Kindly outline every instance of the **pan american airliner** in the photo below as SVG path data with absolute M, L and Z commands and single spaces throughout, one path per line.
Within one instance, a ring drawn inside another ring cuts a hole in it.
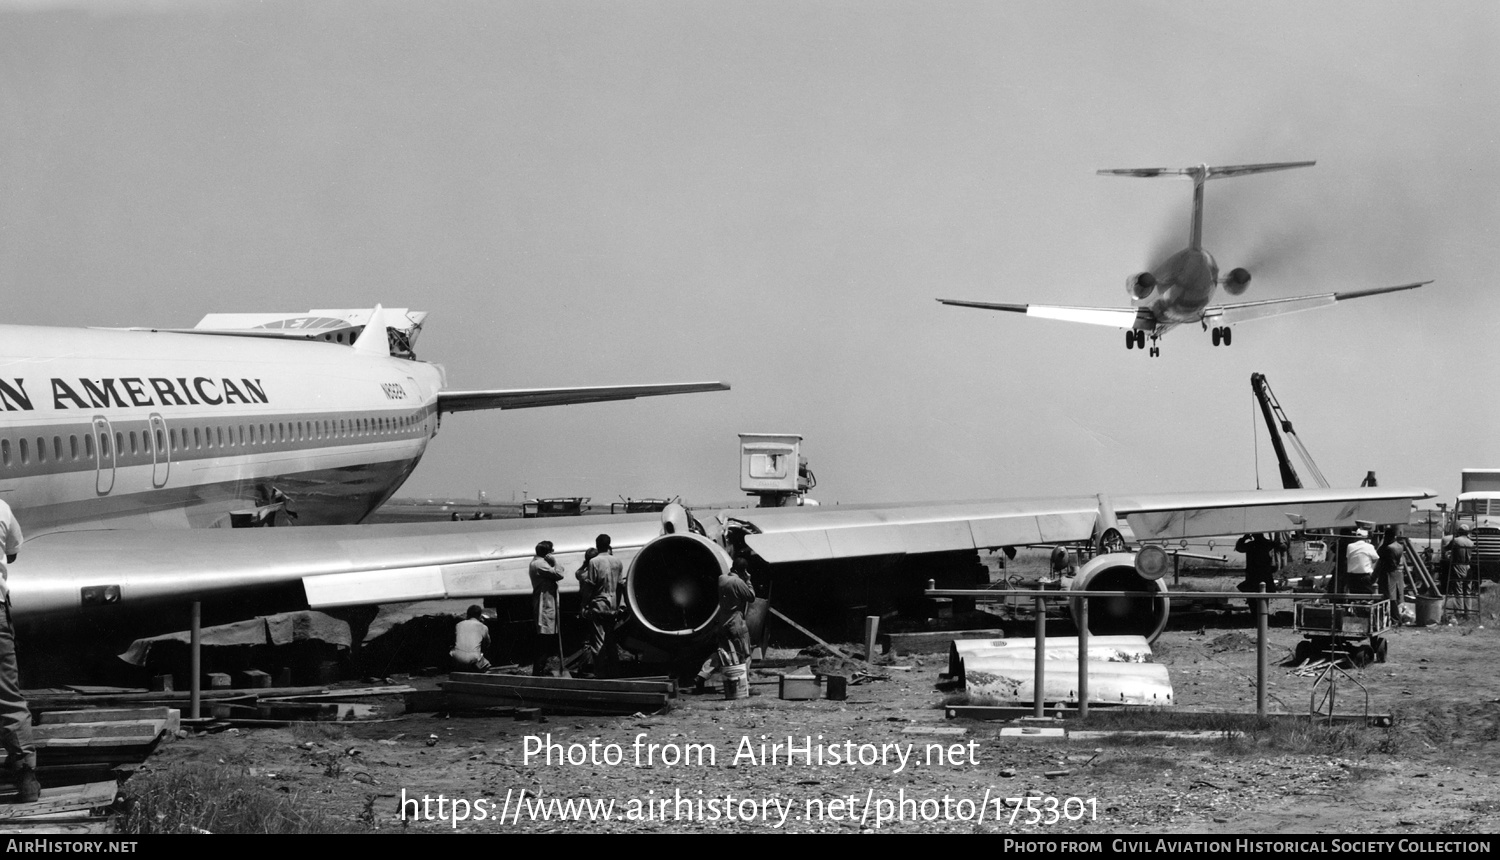
M 1194 182 L 1194 198 L 1188 246 L 1171 256 L 1154 269 L 1129 276 L 1125 289 L 1132 302 L 1132 308 L 1112 308 L 982 302 L 939 298 L 942 304 L 1019 313 L 1038 318 L 1124 328 L 1126 349 L 1145 349 L 1149 337 L 1151 357 L 1159 356 L 1158 340 L 1169 330 L 1181 324 L 1199 323 L 1205 331 L 1212 327 L 1213 346 L 1229 346 L 1232 342 L 1232 324 L 1317 308 L 1347 300 L 1420 287 L 1432 282 L 1428 281 L 1332 293 L 1212 305 L 1217 288 L 1222 287 L 1229 296 L 1242 296 L 1251 282 L 1251 271 L 1239 266 L 1221 277 L 1217 260 L 1202 246 L 1204 187 L 1208 180 L 1312 166 L 1314 161 L 1212 167 L 1205 165 L 1183 168 L 1146 168 L 1099 170 L 1100 175 L 1143 177 L 1188 177 Z

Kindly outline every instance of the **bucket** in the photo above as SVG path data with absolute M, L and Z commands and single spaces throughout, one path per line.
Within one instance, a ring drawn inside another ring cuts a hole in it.
M 723 681 L 723 697 L 727 700 L 749 698 L 747 665 L 742 663 L 723 667 L 722 671 Z
M 847 677 L 840 675 L 826 675 L 824 677 L 826 698 L 830 700 L 842 701 L 846 699 L 847 695 Z
M 1416 601 L 1415 622 L 1417 626 L 1427 626 L 1439 624 L 1442 617 L 1445 599 L 1441 597 L 1433 597 L 1417 596 Z

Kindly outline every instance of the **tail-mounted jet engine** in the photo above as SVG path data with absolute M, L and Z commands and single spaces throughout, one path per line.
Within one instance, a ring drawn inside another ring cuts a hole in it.
M 1140 596 L 1075 598 L 1069 602 L 1073 619 L 1077 624 L 1083 601 L 1088 601 L 1089 631 L 1096 635 L 1142 635 L 1152 642 L 1163 632 L 1168 619 L 1170 601 L 1164 597 L 1168 589 L 1162 579 L 1170 568 L 1168 556 L 1161 547 L 1146 546 L 1136 553 L 1111 553 L 1098 556 L 1083 565 L 1073 579 L 1069 590 L 1075 592 L 1102 591 L 1140 592 Z
M 1239 296 L 1245 292 L 1251 280 L 1251 274 L 1246 268 L 1238 267 L 1230 271 L 1224 279 L 1223 285 L 1227 294 L 1234 296 Z
M 1155 277 L 1149 272 L 1142 272 L 1127 278 L 1127 293 L 1135 300 L 1140 300 L 1149 296 L 1156 286 L 1157 282 Z

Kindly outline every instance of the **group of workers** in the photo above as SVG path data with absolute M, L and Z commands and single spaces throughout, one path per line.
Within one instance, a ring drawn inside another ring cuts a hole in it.
M 584 665 L 579 674 L 610 678 L 619 671 L 618 633 L 626 615 L 624 567 L 613 552 L 611 536 L 600 533 L 574 574 L 579 584 L 579 616 L 584 625 Z M 559 675 L 567 672 L 561 644 L 561 618 L 558 586 L 567 573 L 554 557 L 554 543 L 545 539 L 538 544 L 527 570 L 532 588 L 533 676 L 548 676 L 548 665 L 555 652 L 559 661 Z M 718 582 L 719 606 L 715 662 L 722 666 L 743 663 L 749 658 L 751 643 L 745 614 L 755 598 L 744 557 L 734 559 L 730 572 L 721 575 Z M 491 642 L 481 606 L 473 605 L 455 630 L 455 643 L 450 655 L 459 668 L 482 672 L 491 667 L 483 651 Z
M 1346 570 L 1341 585 L 1341 594 L 1379 594 L 1390 602 L 1392 623 L 1400 624 L 1399 607 L 1404 595 L 1405 546 L 1399 525 L 1388 525 L 1384 530 L 1379 548 L 1370 542 L 1370 531 L 1364 528 L 1355 529 L 1353 540 L 1345 550 Z M 1277 589 L 1274 575 L 1278 569 L 1277 559 L 1286 553 L 1286 543 L 1280 534 L 1246 534 L 1236 542 L 1235 551 L 1245 554 L 1246 578 L 1238 587 L 1241 592 L 1253 592 L 1263 585 L 1268 593 Z M 1452 538 L 1444 543 L 1441 558 L 1444 593 L 1450 592 L 1452 583 L 1469 579 L 1475 544 L 1469 536 L 1470 525 L 1459 523 Z

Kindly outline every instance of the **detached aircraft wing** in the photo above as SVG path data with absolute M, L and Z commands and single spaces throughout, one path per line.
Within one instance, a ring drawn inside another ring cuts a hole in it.
M 1323 307 L 1342 301 L 1380 294 L 1413 289 L 1430 284 L 1431 280 L 1393 286 L 1306 296 L 1272 299 L 1212 306 L 1204 310 L 1203 319 L 1205 325 L 1228 325 L 1250 320 L 1282 315 Z
M 1145 309 L 1057 306 L 1030 304 L 990 303 L 964 300 L 938 299 L 940 303 L 956 306 L 1021 313 L 1031 317 L 1114 327 L 1125 329 L 1143 328 L 1148 330 L 1156 328 L 1155 316 Z
M 868 507 L 774 508 L 724 512 L 754 527 L 744 540 L 757 554 L 770 563 L 820 561 L 867 556 L 922 553 L 1089 540 L 1122 518 L 1129 523 L 1137 540 L 1165 540 L 1192 537 L 1353 526 L 1357 522 L 1406 523 L 1412 501 L 1434 496 L 1429 489 L 1378 488 L 1247 491 L 1243 492 L 1086 497 Z
M 507 389 L 444 391 L 438 393 L 438 409 L 442 413 L 490 409 L 511 409 L 633 399 L 641 397 L 729 390 L 730 386 L 721 382 L 696 382 L 698 383 L 643 384 L 562 388 Z
M 171 603 L 301 583 L 310 607 L 322 608 L 448 598 L 476 598 L 531 594 L 528 567 L 538 541 L 553 541 L 556 560 L 569 572 L 576 570 L 599 532 L 611 534 L 616 555 L 627 565 L 656 540 L 707 540 L 666 532 L 664 514 L 637 514 L 555 519 L 257 529 L 56 531 L 28 541 L 9 576 L 14 613 L 25 620 L 111 607 Z M 771 564 L 1087 540 L 1124 517 L 1140 541 L 1212 535 L 1406 522 L 1412 501 L 1435 495 L 1427 489 L 1372 487 L 1017 500 L 848 507 L 752 508 L 693 512 L 708 528 L 737 524 L 750 548 Z M 576 590 L 576 579 L 565 575 L 560 590 Z M 680 563 L 692 557 L 668 554 Z
M 615 555 L 627 564 L 639 548 L 662 533 L 661 516 L 651 514 L 558 519 L 241 529 L 72 531 L 51 533 L 27 541 L 10 577 L 15 614 L 24 619 L 102 607 L 203 599 L 301 582 L 312 609 L 433 599 L 530 595 L 528 568 L 537 542 L 552 540 L 555 560 L 569 573 L 558 586 L 565 592 L 578 588 L 572 574 L 601 531 L 612 535 Z

